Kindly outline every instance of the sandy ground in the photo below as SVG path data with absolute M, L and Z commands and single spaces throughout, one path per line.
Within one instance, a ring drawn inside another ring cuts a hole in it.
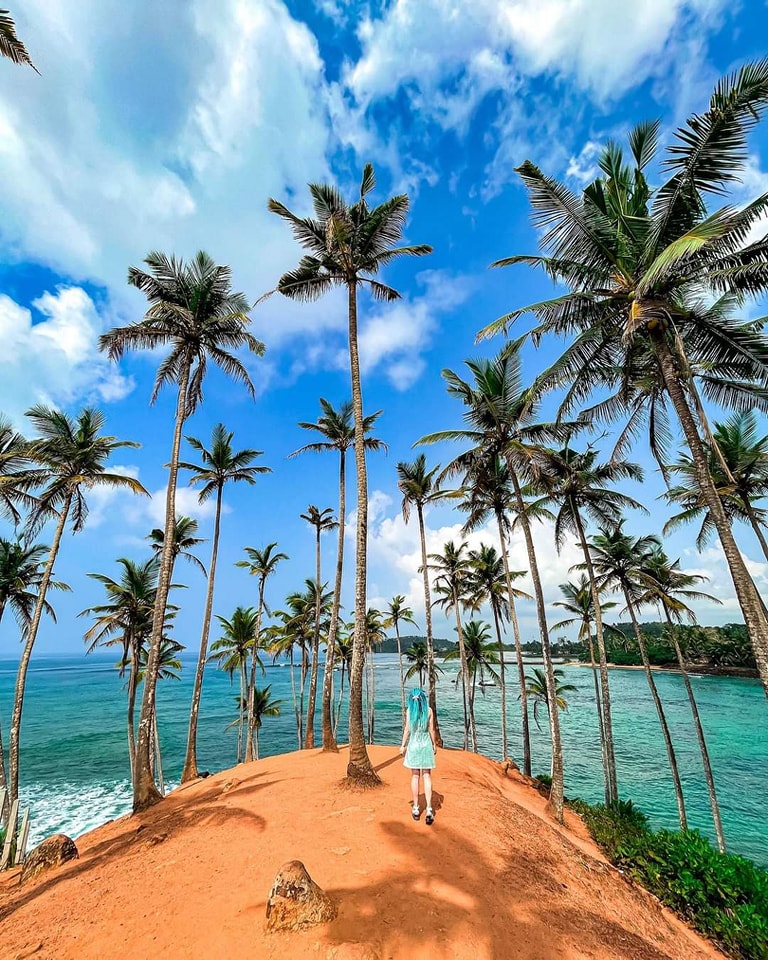
M 388 960 L 392 958 L 454 958 L 464 960 L 621 960 L 702 960 L 721 956 L 643 891 L 629 884 L 604 860 L 577 817 L 568 815 L 569 830 L 559 827 L 547 816 L 545 800 L 493 761 L 456 751 L 439 751 L 435 778 L 437 814 L 432 828 L 410 818 L 409 781 L 395 746 L 371 748 L 384 785 L 372 791 L 353 791 L 342 784 L 347 754 L 325 755 L 317 751 L 289 754 L 238 767 L 178 790 L 144 816 L 114 821 L 77 840 L 82 858 L 21 888 L 12 874 L 0 881 L 0 956 L 5 960 L 108 960 L 266 958 L 277 960 Z M 265 901 L 279 867 L 293 858 L 303 861 L 314 880 L 338 901 L 340 915 L 332 924 L 299 933 L 264 933 Z

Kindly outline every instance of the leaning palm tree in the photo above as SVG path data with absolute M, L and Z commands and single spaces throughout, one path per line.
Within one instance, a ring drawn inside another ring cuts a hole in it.
M 239 704 L 246 703 L 247 672 L 249 660 L 254 647 L 260 645 L 257 630 L 258 613 L 254 608 L 238 606 L 229 619 L 217 614 L 223 635 L 212 644 L 209 660 L 217 663 L 219 668 L 227 672 L 232 680 L 237 672 L 240 686 L 239 695 Z M 237 763 L 242 761 L 244 753 L 244 723 L 246 719 L 241 708 L 238 723 Z M 263 673 L 263 664 L 257 654 L 257 662 Z
M 368 490 L 365 449 L 364 418 L 358 343 L 358 290 L 366 286 L 376 300 L 392 301 L 401 297 L 397 290 L 373 278 L 381 268 L 402 255 L 421 256 L 432 252 L 427 245 L 399 246 L 409 207 L 407 195 L 395 196 L 372 208 L 366 199 L 376 185 L 373 166 L 367 163 L 363 172 L 358 199 L 349 205 L 334 186 L 310 183 L 309 189 L 314 209 L 314 217 L 299 217 L 278 201 L 271 199 L 268 208 L 289 223 L 296 241 L 307 251 L 296 268 L 284 274 L 278 282 L 277 291 L 290 298 L 302 301 L 316 300 L 337 285 L 346 289 L 348 300 L 348 341 L 355 433 L 354 442 L 357 482 L 356 560 L 353 657 L 350 685 L 349 731 L 350 749 L 348 777 L 372 784 L 379 782 L 366 751 L 363 716 L 363 675 L 365 652 L 364 624 L 366 611 Z
M 39 436 L 30 443 L 28 454 L 31 466 L 20 475 L 17 482 L 24 492 L 37 491 L 37 505 L 28 519 L 28 526 L 32 531 L 54 517 L 56 524 L 51 545 L 37 590 L 36 602 L 28 628 L 25 632 L 24 645 L 18 668 L 9 741 L 10 791 L 11 802 L 18 798 L 21 724 L 28 667 L 46 604 L 47 595 L 65 528 L 68 522 L 74 535 L 84 528 L 88 512 L 86 492 L 95 487 L 122 488 L 148 496 L 143 486 L 135 478 L 106 471 L 107 462 L 117 449 L 136 448 L 140 444 L 101 434 L 106 419 L 97 409 L 86 408 L 74 419 L 63 412 L 37 404 L 26 413 Z
M 261 637 L 261 628 L 262 616 L 265 609 L 265 591 L 267 578 L 273 574 L 281 561 L 289 559 L 287 554 L 276 551 L 277 543 L 272 541 L 262 549 L 246 547 L 245 552 L 248 559 L 235 562 L 236 566 L 247 569 L 250 575 L 259 577 L 257 610 L 258 614 L 257 633 Z M 253 759 L 254 744 L 252 719 L 256 685 L 256 658 L 258 647 L 254 645 L 247 687 L 247 697 L 249 708 L 246 738 L 246 750 L 245 757 L 247 762 Z
M 688 673 L 675 626 L 685 619 L 692 623 L 696 623 L 696 617 L 686 601 L 704 599 L 717 604 L 722 603 L 719 599 L 693 588 L 707 579 L 702 575 L 686 573 L 680 569 L 680 560 L 671 561 L 659 540 L 644 558 L 643 571 L 651 576 L 648 587 L 640 602 L 656 604 L 663 611 L 668 627 L 668 635 L 673 645 L 685 687 L 700 749 L 718 846 L 721 852 L 726 851 L 724 834 L 710 758 L 695 696 Z
M 472 382 L 465 381 L 451 370 L 443 370 L 449 394 L 463 402 L 465 429 L 440 431 L 421 439 L 418 443 L 432 443 L 445 440 L 470 442 L 471 448 L 448 465 L 446 472 L 463 473 L 478 459 L 503 457 L 508 468 L 517 519 L 523 534 L 533 586 L 546 675 L 551 699 L 555 697 L 555 684 L 544 595 L 532 531 L 530 511 L 524 497 L 523 486 L 530 478 L 532 450 L 568 432 L 568 425 L 536 423 L 537 404 L 535 396 L 523 385 L 520 356 L 521 341 L 509 343 L 495 358 L 465 362 L 472 375 Z M 553 778 L 551 800 L 557 819 L 562 821 L 564 774 L 558 711 L 551 711 L 549 720 L 553 754 Z
M 23 41 L 18 38 L 14 22 L 8 10 L 0 9 L 0 56 L 10 59 L 13 63 L 30 66 L 35 72 L 39 74 Z
M 159 654 L 173 564 L 173 535 L 180 446 L 185 422 L 202 402 L 205 376 L 210 361 L 241 383 L 254 395 L 255 390 L 246 368 L 233 351 L 245 347 L 258 356 L 264 352 L 264 345 L 249 332 L 249 302 L 243 294 L 231 291 L 231 268 L 218 265 L 202 250 L 189 263 L 154 251 L 145 260 L 148 271 L 131 266 L 127 281 L 146 295 L 149 307 L 143 320 L 110 330 L 100 337 L 100 347 L 115 362 L 130 349 L 145 350 L 170 349 L 157 371 L 151 402 L 155 401 L 162 387 L 172 383 L 177 385 L 177 400 L 167 489 L 164 531 L 156 605 L 140 714 L 133 802 L 134 813 L 144 809 L 161 799 L 152 775 L 150 760 L 151 724 L 154 706 Z
M 750 636 L 763 685 L 768 696 L 768 615 L 738 547 L 709 469 L 705 444 L 710 432 L 701 396 L 732 409 L 768 408 L 768 341 L 760 326 L 736 319 L 746 296 L 762 296 L 768 289 L 768 246 L 764 236 L 749 240 L 768 206 L 765 194 L 739 209 L 731 205 L 709 211 L 706 198 L 724 196 L 741 177 L 747 160 L 747 137 L 768 106 L 768 58 L 748 64 L 718 83 L 706 110 L 678 130 L 663 165 L 669 178 L 652 190 L 644 171 L 656 162 L 659 122 L 641 124 L 629 134 L 630 163 L 617 143 L 608 143 L 598 161 L 602 174 L 578 196 L 527 160 L 518 170 L 533 204 L 535 225 L 541 229 L 542 256 L 516 256 L 496 262 L 497 267 L 520 263 L 537 266 L 568 289 L 561 296 L 512 311 L 482 331 L 481 336 L 507 329 L 515 319 L 528 312 L 536 318 L 535 339 L 550 333 L 575 336 L 563 355 L 538 379 L 540 390 L 565 386 L 564 413 L 598 390 L 613 392 L 594 409 L 591 418 L 614 419 L 629 413 L 625 442 L 646 423 L 662 442 L 654 448 L 663 462 L 667 400 L 674 410 L 696 471 L 696 482 L 717 530 Z
M 578 690 L 575 685 L 563 683 L 564 671 L 558 668 L 554 670 L 556 682 L 554 699 L 550 697 L 545 672 L 538 668 L 533 668 L 531 674 L 526 677 L 527 692 L 534 702 L 534 718 L 539 728 L 538 708 L 543 707 L 549 714 L 551 701 L 556 703 L 558 710 L 567 711 L 569 705 L 564 694 Z
M 249 448 L 237 451 L 233 450 L 232 441 L 234 434 L 220 423 L 213 427 L 210 451 L 195 437 L 187 437 L 187 442 L 200 456 L 201 464 L 179 462 L 179 468 L 191 471 L 190 486 L 201 485 L 198 500 L 202 504 L 215 495 L 216 500 L 211 558 L 197 667 L 193 688 L 186 751 L 181 780 L 182 784 L 198 777 L 197 756 L 197 728 L 213 605 L 224 486 L 229 483 L 244 482 L 251 486 L 255 484 L 257 475 L 271 472 L 271 468 L 255 464 L 254 460 L 262 455 L 262 451 Z
M 405 678 L 403 669 L 400 630 L 400 623 L 408 623 L 416 626 L 413 610 L 406 605 L 406 598 L 402 595 L 397 595 L 389 602 L 385 612 L 386 618 L 384 625 L 386 629 L 394 629 L 395 633 L 398 653 L 398 662 L 400 678 L 401 708 L 402 725 L 405 726 L 406 716 L 405 693 Z
M 407 525 L 410 518 L 411 507 L 415 506 L 419 525 L 421 556 L 421 569 L 423 580 L 425 607 L 426 640 L 429 658 L 428 687 L 429 705 L 433 713 L 435 743 L 439 747 L 443 746 L 439 725 L 436 694 L 436 679 L 432 620 L 428 557 L 427 553 L 424 516 L 424 510 L 426 506 L 443 498 L 445 494 L 440 490 L 437 475 L 440 468 L 436 466 L 428 471 L 425 454 L 420 454 L 412 463 L 401 461 L 397 465 L 398 487 L 403 496 L 402 503 L 402 516 Z
M 490 628 L 488 624 L 472 619 L 463 626 L 464 659 L 468 678 L 468 708 L 474 753 L 479 751 L 475 713 L 475 700 L 478 675 L 481 682 L 481 690 L 484 685 L 485 677 L 489 676 L 494 684 L 501 684 L 501 679 L 497 669 L 499 662 L 499 653 L 490 639 Z M 462 652 L 458 647 L 450 651 L 443 658 L 447 660 L 461 658 Z
M 306 724 L 305 749 L 314 749 L 314 726 L 320 645 L 321 611 L 320 606 L 322 594 L 322 590 L 316 590 L 316 605 L 314 615 L 314 623 L 312 647 L 312 662 L 310 676 Z M 306 512 L 299 516 L 315 528 L 315 545 L 316 569 L 315 584 L 321 584 L 321 537 L 324 532 L 329 532 L 337 528 L 338 524 L 333 515 L 331 507 L 320 510 L 314 505 L 310 504 Z
M 206 567 L 192 551 L 206 540 L 196 536 L 198 529 L 198 521 L 193 518 L 181 515 L 176 515 L 174 522 L 171 551 L 172 557 L 172 570 L 175 566 L 176 559 L 180 557 L 198 569 L 203 575 L 207 577 Z M 164 530 L 160 528 L 154 528 L 146 537 L 158 559 L 162 556 L 164 540 Z
M 333 683 L 336 641 L 339 624 L 343 570 L 346 511 L 346 456 L 349 449 L 354 446 L 355 434 L 352 401 L 345 401 L 337 411 L 325 398 L 320 398 L 322 413 L 315 422 L 300 422 L 299 426 L 304 429 L 315 431 L 324 439 L 307 444 L 290 454 L 289 459 L 306 452 L 339 451 L 339 484 L 338 523 L 336 569 L 332 611 L 326 650 L 322 697 L 322 732 L 323 750 L 337 752 L 332 713 Z M 366 450 L 387 450 L 386 444 L 382 441 L 367 435 L 373 428 L 382 411 L 363 417 L 364 446 Z
M 602 529 L 590 539 L 589 545 L 594 570 L 600 590 L 616 588 L 625 599 L 626 610 L 630 617 L 649 688 L 659 719 L 672 775 L 681 829 L 687 830 L 687 820 L 684 797 L 674 748 L 664 708 L 656 685 L 638 618 L 637 610 L 648 590 L 654 586 L 654 579 L 646 569 L 648 556 L 658 543 L 657 538 L 650 536 L 634 538 L 624 533 L 623 520 L 611 529 Z

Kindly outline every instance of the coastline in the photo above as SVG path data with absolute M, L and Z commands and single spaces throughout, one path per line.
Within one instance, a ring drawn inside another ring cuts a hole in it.
M 687 666 L 686 671 L 689 675 L 723 677 L 741 679 L 759 679 L 758 670 L 744 667 L 720 667 L 704 664 L 692 664 Z M 682 675 L 680 668 L 676 665 L 651 665 L 651 671 Z M 624 665 L 608 663 L 606 667 L 610 670 L 641 671 L 645 670 L 642 665 Z M 576 660 L 567 660 L 558 665 L 573 667 L 592 669 L 591 664 Z

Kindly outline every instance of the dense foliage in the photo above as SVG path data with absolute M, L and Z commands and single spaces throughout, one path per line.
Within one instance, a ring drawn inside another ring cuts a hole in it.
M 673 628 L 689 668 L 719 669 L 730 668 L 755 669 L 755 660 L 745 625 L 735 623 L 722 626 L 679 625 Z M 606 635 L 606 653 L 608 661 L 616 665 L 640 665 L 641 659 L 631 623 L 618 623 L 613 626 L 610 634 Z M 651 664 L 659 666 L 676 665 L 675 653 L 666 624 L 655 622 L 642 623 L 642 630 Z M 580 659 L 588 662 L 589 652 L 582 648 L 579 652 Z

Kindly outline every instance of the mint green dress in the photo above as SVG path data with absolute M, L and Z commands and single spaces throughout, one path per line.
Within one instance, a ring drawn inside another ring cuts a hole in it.
M 420 769 L 429 770 L 435 768 L 435 755 L 428 729 L 412 731 L 407 747 L 404 760 L 404 766 L 412 770 Z

